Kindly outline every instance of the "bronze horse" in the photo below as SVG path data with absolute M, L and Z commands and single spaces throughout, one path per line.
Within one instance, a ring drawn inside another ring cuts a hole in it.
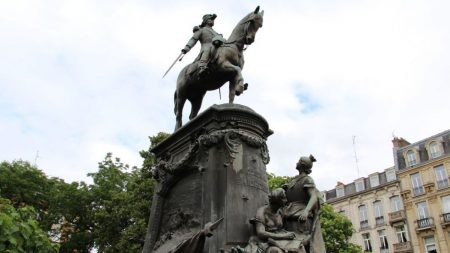
M 198 61 L 195 61 L 182 69 L 178 77 L 176 90 L 174 96 L 176 122 L 175 131 L 182 126 L 182 111 L 187 98 L 191 103 L 191 112 L 189 118 L 190 120 L 197 116 L 201 106 L 203 98 L 207 91 L 218 89 L 229 81 L 229 103 L 233 103 L 235 95 L 239 95 L 247 88 L 247 84 L 245 84 L 241 73 L 244 63 L 243 51 L 245 45 L 249 45 L 254 42 L 256 33 L 263 23 L 263 17 L 264 11 L 259 12 L 259 5 L 254 11 L 244 17 L 236 26 L 227 41 L 217 49 L 209 65 L 210 72 L 205 75 L 198 75 Z

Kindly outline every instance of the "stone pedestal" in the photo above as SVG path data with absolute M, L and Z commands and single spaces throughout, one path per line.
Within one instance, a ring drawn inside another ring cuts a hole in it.
M 246 244 L 253 228 L 248 221 L 255 215 L 258 208 L 267 203 L 268 188 L 265 165 L 269 162 L 269 156 L 266 144 L 266 139 L 272 132 L 264 118 L 247 107 L 235 104 L 225 104 L 212 106 L 174 133 L 151 151 L 157 156 L 157 165 L 154 169 L 154 176 L 158 182 L 154 194 L 147 235 L 145 241 L 144 252 L 166 253 L 173 249 L 182 241 L 200 231 L 207 222 L 225 218 L 215 231 L 213 236 L 206 240 L 204 252 L 217 252 L 221 249 L 226 250 L 233 246 Z

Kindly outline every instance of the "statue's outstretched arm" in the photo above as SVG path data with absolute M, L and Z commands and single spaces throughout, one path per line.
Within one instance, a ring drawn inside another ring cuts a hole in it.
M 195 31 L 191 39 L 189 40 L 184 49 L 180 50 L 185 54 L 191 50 L 195 45 L 200 38 L 202 30 L 201 29 L 199 30 Z

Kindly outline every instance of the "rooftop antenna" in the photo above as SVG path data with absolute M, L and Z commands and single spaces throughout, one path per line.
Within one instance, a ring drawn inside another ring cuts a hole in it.
M 38 158 L 40 158 L 39 154 L 39 150 L 37 150 L 34 161 L 34 166 L 37 167 L 37 162 Z
M 359 177 L 360 173 L 359 170 L 358 159 L 356 151 L 356 136 L 354 135 L 352 136 L 353 148 L 354 154 L 356 167 L 357 171 L 357 176 L 359 179 L 360 175 Z

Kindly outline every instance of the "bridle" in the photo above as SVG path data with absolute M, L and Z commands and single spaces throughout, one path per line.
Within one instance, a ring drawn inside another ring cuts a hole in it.
M 245 40 L 244 45 L 247 42 L 246 39 L 248 32 L 249 27 L 251 23 L 254 19 L 255 18 L 251 18 L 249 19 L 244 22 L 243 23 L 244 27 L 244 31 L 243 36 L 242 36 L 239 38 L 235 40 L 228 42 L 226 42 L 222 45 L 229 44 L 233 44 L 237 41 L 239 41 L 243 39 Z

